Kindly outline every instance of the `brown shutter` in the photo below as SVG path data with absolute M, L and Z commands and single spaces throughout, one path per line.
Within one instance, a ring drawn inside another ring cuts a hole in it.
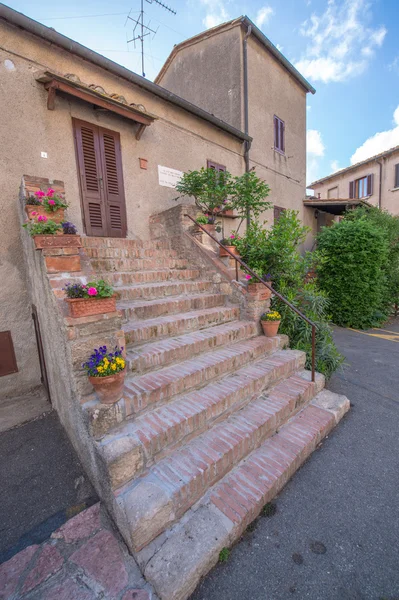
M 354 181 L 350 181 L 352 182 L 349 182 L 349 198 L 352 199 L 354 198 L 354 186 L 355 182 Z
M 277 117 L 275 115 L 274 118 L 274 148 L 277 149 L 279 148 L 279 122 Z
M 367 192 L 366 196 L 371 196 L 373 193 L 373 174 L 371 174 L 367 176 Z
M 282 121 L 280 121 L 280 150 L 283 152 L 285 152 L 285 123 Z
M 73 119 L 74 126 L 77 158 L 80 174 L 80 183 L 82 198 L 84 221 L 87 235 L 96 236 L 106 236 L 106 218 L 103 191 L 101 185 L 102 169 L 100 144 L 98 127 L 94 125 Z
M 102 153 L 103 165 L 103 184 L 106 210 L 107 228 L 107 235 L 114 237 L 125 237 L 127 230 L 126 212 L 121 154 L 120 137 L 118 133 L 100 128 L 100 144 Z
M 399 187 L 399 164 L 396 164 L 395 167 L 395 188 Z

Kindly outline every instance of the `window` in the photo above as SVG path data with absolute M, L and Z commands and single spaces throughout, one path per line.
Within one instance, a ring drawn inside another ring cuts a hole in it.
M 373 191 L 373 175 L 372 174 L 365 176 L 349 183 L 349 199 L 356 198 L 364 198 L 372 195 Z
M 274 223 L 277 223 L 281 216 L 285 211 L 286 209 L 275 205 L 274 208 Z
M 285 123 L 278 117 L 274 115 L 274 149 L 281 153 L 285 153 Z
M 338 197 L 338 186 L 328 189 L 327 196 L 328 199 L 337 199 Z
M 207 168 L 213 169 L 218 172 L 226 171 L 226 166 L 222 165 L 208 159 L 207 162 Z
M 399 164 L 396 164 L 395 167 L 395 177 L 394 186 L 395 188 L 399 188 Z

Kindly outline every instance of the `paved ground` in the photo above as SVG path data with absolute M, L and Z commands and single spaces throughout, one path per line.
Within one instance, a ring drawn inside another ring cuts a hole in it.
M 33 543 L 40 543 L 49 537 L 51 533 L 71 516 L 97 499 L 94 491 L 54 411 L 39 419 L 2 433 L 0 439 L 0 563 L 9 559 L 12 555 Z
M 17 397 L 7 398 L 0 401 L 0 432 L 6 431 L 12 428 L 33 420 L 51 411 L 51 405 L 42 386 L 39 386 L 26 395 Z
M 381 330 L 370 330 L 368 334 L 340 329 L 336 329 L 336 342 L 347 358 L 348 366 L 333 377 L 328 386 L 332 391 L 347 395 L 353 403 L 352 409 L 337 428 L 295 476 L 275 501 L 277 510 L 274 516 L 260 518 L 254 531 L 245 535 L 240 543 L 234 547 L 227 562 L 219 565 L 208 575 L 190 600 L 284 600 L 288 599 L 333 600 L 399 600 L 399 321 Z

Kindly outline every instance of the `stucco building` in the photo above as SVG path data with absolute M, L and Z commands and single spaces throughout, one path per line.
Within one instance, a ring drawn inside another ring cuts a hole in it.
M 307 198 L 304 203 L 308 208 L 319 210 L 317 215 L 319 227 L 328 223 L 338 215 L 345 211 L 347 207 L 363 204 L 369 204 L 388 211 L 394 215 L 399 215 L 399 145 L 386 151 L 324 177 L 307 186 L 314 191 L 314 198 Z

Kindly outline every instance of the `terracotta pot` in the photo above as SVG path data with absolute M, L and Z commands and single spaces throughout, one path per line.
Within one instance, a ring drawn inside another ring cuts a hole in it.
M 222 216 L 234 216 L 234 210 L 232 209 L 229 209 L 222 211 Z
M 65 208 L 60 208 L 53 212 L 49 211 L 46 211 L 44 206 L 40 205 L 26 205 L 25 208 L 26 213 L 29 219 L 33 219 L 40 215 L 45 216 L 49 219 L 57 223 L 60 223 L 65 220 L 64 213 L 65 215 Z M 37 212 L 37 215 L 33 218 L 31 212 Z
M 229 256 L 231 255 L 226 251 L 226 249 L 228 250 L 235 255 L 239 256 L 237 249 L 233 246 L 228 245 L 228 246 L 223 247 L 219 247 L 220 255 L 220 257 L 224 257 Z
M 202 227 L 207 231 L 213 235 L 216 233 L 216 228 L 215 224 L 211 224 L 207 223 L 209 224 L 203 224 Z
M 270 298 L 272 294 L 271 290 L 270 290 L 265 286 L 261 283 L 260 282 L 256 283 L 249 283 L 248 286 L 248 293 L 253 296 L 257 296 L 258 301 L 259 300 L 266 300 Z M 266 282 L 271 285 L 272 282 Z
M 34 235 L 33 237 L 36 249 L 53 248 L 58 248 L 71 247 L 80 248 L 82 245 L 81 241 L 81 237 L 78 235 L 62 234 L 62 231 L 60 235 Z
M 116 295 L 106 298 L 95 298 L 97 297 L 87 298 L 65 299 L 68 304 L 70 316 L 76 318 L 80 317 L 107 313 L 116 311 Z
M 98 396 L 101 404 L 114 404 L 122 398 L 123 392 L 126 369 L 117 373 L 118 374 L 102 377 L 97 377 L 89 376 L 89 380 Z
M 279 327 L 281 321 L 265 321 L 261 320 L 261 324 L 263 329 L 264 334 L 268 337 L 273 337 L 277 335 Z

